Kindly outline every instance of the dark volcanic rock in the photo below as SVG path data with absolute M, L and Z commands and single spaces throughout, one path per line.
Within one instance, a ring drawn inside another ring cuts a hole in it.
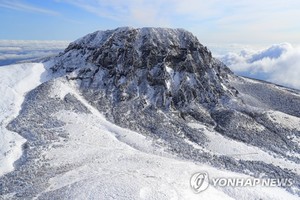
M 69 79 L 78 79 L 82 80 L 80 84 L 83 89 L 103 90 L 107 95 L 112 95 L 112 99 L 113 103 L 131 100 L 135 98 L 139 98 L 141 102 L 146 102 L 156 107 L 169 109 L 172 108 L 180 109 L 186 107 L 191 103 L 202 104 L 216 104 L 221 98 L 230 95 L 221 87 L 222 79 L 231 73 L 229 69 L 221 63 L 213 58 L 210 51 L 200 43 L 195 36 L 185 30 L 179 29 L 144 28 L 140 29 L 126 28 L 117 28 L 119 29 L 107 31 L 99 31 L 86 36 L 70 44 L 65 53 L 57 58 L 58 62 L 51 68 L 54 72 L 59 71 L 65 73 L 76 71 Z

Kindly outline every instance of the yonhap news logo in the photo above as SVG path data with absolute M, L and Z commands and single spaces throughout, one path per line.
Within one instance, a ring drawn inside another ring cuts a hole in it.
M 190 180 L 190 185 L 192 189 L 195 193 L 199 193 L 207 189 L 209 185 L 209 177 L 207 172 L 196 172 L 198 173 L 193 174 Z
M 239 177 L 215 177 L 210 179 L 208 173 L 206 172 L 197 172 L 192 175 L 190 179 L 190 186 L 194 193 L 199 193 L 204 191 L 211 185 L 215 187 L 254 187 L 258 186 L 267 187 L 288 187 L 293 185 L 293 179 L 289 178 L 255 178 L 251 177 L 247 178 Z

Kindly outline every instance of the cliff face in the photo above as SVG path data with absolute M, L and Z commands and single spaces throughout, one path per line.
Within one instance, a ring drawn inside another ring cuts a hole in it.
M 179 109 L 187 106 L 191 103 L 214 104 L 218 102 L 220 98 L 229 95 L 222 86 L 223 79 L 226 78 L 228 73 L 231 74 L 230 70 L 220 62 L 214 59 L 208 49 L 199 43 L 196 37 L 184 30 L 180 29 L 146 28 L 139 29 L 127 28 L 120 28 L 110 31 L 99 31 L 86 36 L 70 44 L 63 54 L 58 58 L 58 63 L 51 68 L 54 72 L 58 71 L 66 73 L 74 72 L 69 79 L 81 79 L 81 88 L 86 88 L 105 91 L 106 94 L 112 95 L 112 102 L 127 101 L 137 98 L 142 102 L 146 102 L 156 107 L 169 109 L 170 108 Z

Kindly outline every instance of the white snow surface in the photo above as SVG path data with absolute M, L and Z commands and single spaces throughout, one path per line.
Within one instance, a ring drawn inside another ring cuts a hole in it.
M 0 68 L 0 92 L 1 96 L 0 101 L 0 176 L 14 169 L 13 164 L 22 154 L 21 146 L 26 140 L 16 133 L 10 131 L 6 129 L 7 124 L 14 118 L 18 115 L 20 109 L 26 93 L 27 92 L 33 89 L 46 80 L 46 75 L 44 65 L 40 63 L 30 63 L 26 64 L 20 64 L 4 66 Z
M 43 152 L 45 159 L 50 160 L 50 164 L 57 167 L 70 166 L 74 166 L 73 169 L 65 173 L 59 174 L 49 180 L 49 187 L 43 192 L 45 193 L 61 189 L 66 190 L 61 198 L 66 199 L 143 199 L 153 200 L 170 199 L 176 200 L 183 199 L 261 199 L 298 199 L 296 197 L 287 192 L 283 189 L 279 188 L 256 187 L 252 188 L 216 188 L 211 186 L 204 192 L 196 194 L 191 190 L 189 182 L 190 178 L 195 172 L 202 171 L 207 171 L 211 177 L 249 177 L 249 176 L 218 169 L 207 165 L 180 159 L 171 154 L 164 153 L 163 147 L 157 146 L 153 146 L 151 140 L 138 133 L 118 126 L 106 120 L 104 116 L 96 109 L 89 104 L 71 84 L 65 81 L 56 81 L 56 89 L 52 90 L 52 95 L 59 95 L 61 98 L 68 93 L 72 94 L 84 105 L 90 110 L 91 114 L 76 113 L 72 111 L 59 111 L 55 116 L 60 120 L 66 123 L 65 128 L 68 134 L 68 139 L 55 143 L 55 148 L 50 148 Z
M 268 117 L 274 124 L 278 126 L 279 125 L 289 129 L 294 130 L 292 129 L 300 130 L 300 119 L 294 116 L 289 115 L 279 111 L 267 111 L 266 113 Z
M 300 165 L 294 162 L 288 160 L 277 154 L 265 151 L 257 147 L 225 137 L 211 128 L 208 128 L 207 126 L 197 123 L 187 123 L 192 128 L 198 129 L 205 133 L 209 140 L 208 144 L 204 150 L 208 151 L 213 154 L 218 155 L 223 155 L 227 156 L 232 157 L 238 160 L 246 160 L 261 161 L 269 164 L 273 164 L 282 168 L 288 169 L 300 175 Z
M 99 47 L 103 42 L 114 36 L 114 34 L 118 34 L 122 32 L 132 30 L 136 30 L 138 35 L 140 35 L 136 37 L 139 38 L 136 42 L 135 46 L 139 46 L 143 43 L 142 39 L 144 35 L 150 38 L 150 40 L 156 40 L 160 44 L 171 45 L 175 45 L 186 46 L 187 44 L 187 37 L 194 37 L 191 33 L 182 29 L 157 28 L 153 28 L 149 27 L 141 28 L 136 29 L 131 27 L 121 27 L 114 30 L 102 31 L 97 31 L 80 38 L 70 44 L 73 44 L 95 48 Z M 179 38 L 180 37 L 183 39 L 181 44 L 175 44 L 176 41 L 180 41 Z M 170 40 L 170 38 L 175 38 L 175 41 Z M 118 43 L 119 46 L 123 45 L 122 43 Z

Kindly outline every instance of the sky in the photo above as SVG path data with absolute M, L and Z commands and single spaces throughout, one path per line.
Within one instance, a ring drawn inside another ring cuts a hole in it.
M 198 37 L 199 41 L 210 49 L 214 56 L 221 60 L 237 74 L 268 81 L 294 88 L 300 89 L 300 1 L 296 0 L 173 0 L 0 0 L 0 66 L 10 64 L 24 60 L 52 55 L 62 51 L 72 41 L 97 30 L 113 29 L 124 26 L 139 27 L 158 27 L 183 28 L 191 32 Z
M 212 43 L 224 44 L 233 43 L 258 44 L 272 44 L 286 42 L 293 44 L 300 44 L 300 39 L 299 35 L 300 29 L 300 1 L 294 0 L 198 0 L 0 0 L 0 24 L 1 28 L 0 35 L 0 39 L 11 40 L 74 40 L 91 32 L 98 30 L 114 29 L 121 26 L 144 27 L 148 26 L 157 27 L 184 28 L 194 33 L 203 44 Z

